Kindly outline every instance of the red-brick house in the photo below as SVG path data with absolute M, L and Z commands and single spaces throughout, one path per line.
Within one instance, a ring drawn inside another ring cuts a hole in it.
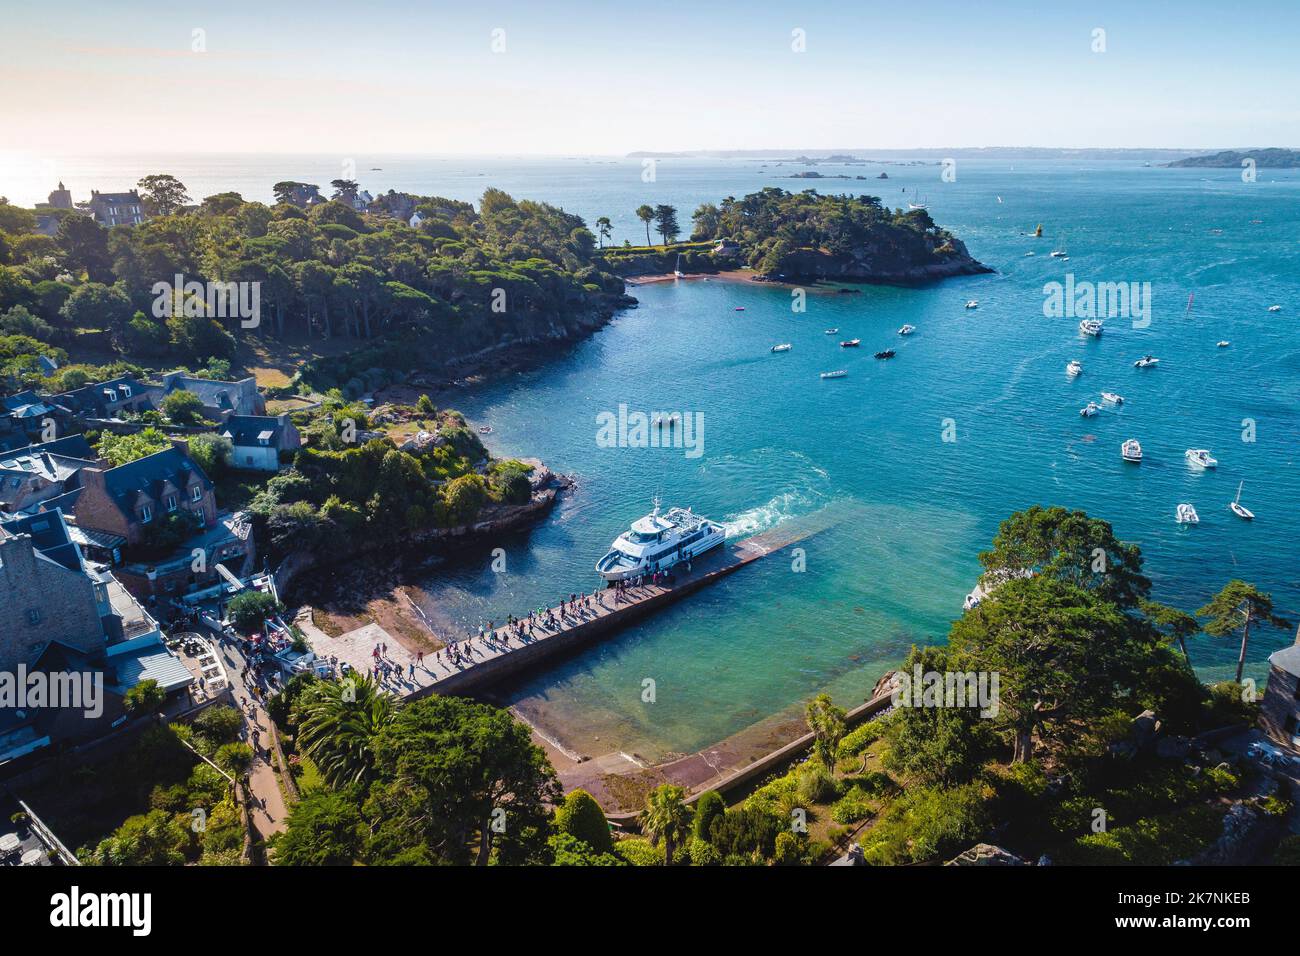
M 188 454 L 186 442 L 174 441 L 171 448 L 115 468 L 82 468 L 81 473 L 81 490 L 74 507 L 75 523 L 79 529 L 120 536 L 128 547 L 142 543 L 150 525 L 171 515 L 188 514 L 203 528 L 212 528 L 217 522 L 217 510 L 213 484 Z

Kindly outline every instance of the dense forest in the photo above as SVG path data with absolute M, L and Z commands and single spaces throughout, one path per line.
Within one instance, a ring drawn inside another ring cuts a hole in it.
M 624 284 L 593 261 L 596 240 L 580 218 L 544 203 L 516 200 L 500 190 L 487 189 L 478 206 L 442 198 L 389 193 L 361 213 L 350 203 L 356 184 L 336 182 L 334 199 L 303 207 L 284 200 L 269 206 L 224 192 L 192 205 L 183 185 L 167 175 L 142 179 L 142 198 L 152 217 L 140 225 L 105 228 L 86 215 L 63 213 L 56 235 L 37 233 L 35 213 L 0 201 L 0 384 L 10 389 L 37 383 L 37 354 L 75 362 L 84 343 L 142 363 L 202 365 L 211 358 L 231 359 L 241 335 L 322 340 L 345 336 L 365 343 L 316 384 L 329 387 L 366 365 L 427 367 L 508 342 L 561 337 L 620 304 Z M 178 274 L 186 282 L 260 282 L 260 325 L 247 330 L 238 319 L 214 316 L 192 296 L 157 315 L 155 283 L 171 283 Z

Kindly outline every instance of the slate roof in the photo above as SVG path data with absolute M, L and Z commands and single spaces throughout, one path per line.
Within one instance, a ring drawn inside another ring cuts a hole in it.
M 104 393 L 107 388 L 120 392 L 121 386 L 125 385 L 130 388 L 132 398 L 151 391 L 149 387 L 131 376 L 123 376 L 100 383 L 91 384 L 54 396 L 55 402 L 66 407 L 75 412 L 92 413 L 97 416 L 105 412 L 108 401 Z
M 1300 644 L 1295 644 L 1273 653 L 1269 658 L 1270 664 L 1293 676 L 1300 677 Z
M 60 510 L 46 512 L 0 521 L 0 531 L 14 536 L 27 534 L 32 537 L 34 547 L 40 554 L 70 570 L 82 571 L 80 551 L 72 540 Z
M 282 436 L 283 428 L 278 418 L 271 416 L 240 416 L 232 415 L 227 418 L 222 428 L 221 435 L 230 438 L 233 446 L 260 446 L 263 434 L 268 438 L 270 447 L 278 447 Z
M 155 501 L 162 500 L 162 489 L 169 481 L 183 492 L 189 485 L 195 475 L 207 490 L 213 485 L 195 462 L 177 448 L 169 448 L 129 463 L 104 471 L 104 481 L 107 492 L 127 513 L 133 513 L 141 492 Z

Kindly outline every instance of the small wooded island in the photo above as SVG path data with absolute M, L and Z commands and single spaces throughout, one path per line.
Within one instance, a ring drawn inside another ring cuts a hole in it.
M 823 195 L 812 189 L 794 193 L 774 186 L 737 199 L 729 197 L 719 204 L 703 203 L 693 214 L 694 229 L 690 243 L 676 246 L 605 248 L 603 257 L 610 271 L 622 276 L 643 275 L 675 269 L 708 272 L 745 265 L 754 270 L 759 278 L 776 281 L 813 282 L 820 280 L 890 284 L 907 284 L 994 271 L 973 258 L 960 240 L 936 224 L 925 209 L 887 209 L 878 196 Z

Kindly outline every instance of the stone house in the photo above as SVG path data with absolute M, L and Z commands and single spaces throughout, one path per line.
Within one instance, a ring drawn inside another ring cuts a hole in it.
M 88 208 L 91 214 L 99 224 L 109 227 L 120 225 L 137 225 L 143 223 L 146 217 L 138 190 L 118 193 L 103 193 L 93 190 Z
M 120 536 L 127 547 L 143 543 L 150 525 L 171 515 L 188 514 L 194 518 L 197 527 L 212 528 L 218 522 L 213 484 L 188 454 L 185 441 L 173 441 L 173 447 L 114 468 L 82 468 L 80 475 L 81 489 L 74 506 L 75 523 L 80 529 Z
M 174 391 L 183 390 L 197 395 L 202 400 L 204 416 L 213 421 L 220 421 L 225 414 L 248 415 L 260 415 L 265 413 L 265 402 L 257 388 L 256 379 L 251 376 L 235 382 L 229 382 L 195 377 L 183 371 L 173 371 L 162 376 L 157 403 L 161 407 L 162 400 Z
M 159 396 L 158 389 L 128 375 L 100 383 L 89 385 L 53 396 L 51 402 L 73 415 L 88 419 L 115 419 L 121 412 L 140 413 L 155 409 Z
M 1268 657 L 1270 666 L 1267 685 L 1261 704 L 1259 722 L 1262 729 L 1273 739 L 1289 747 L 1300 747 L 1300 641 L 1291 646 L 1275 652 Z
M 79 474 L 82 468 L 98 466 L 99 459 L 82 435 L 76 435 L 6 453 L 0 453 L 0 511 L 17 512 L 28 511 L 79 486 Z
M 288 412 L 277 416 L 255 416 L 227 415 L 218 433 L 232 442 L 231 466 L 237 469 L 275 472 L 281 468 L 282 453 L 291 452 L 301 447 L 301 435 L 290 420 Z

